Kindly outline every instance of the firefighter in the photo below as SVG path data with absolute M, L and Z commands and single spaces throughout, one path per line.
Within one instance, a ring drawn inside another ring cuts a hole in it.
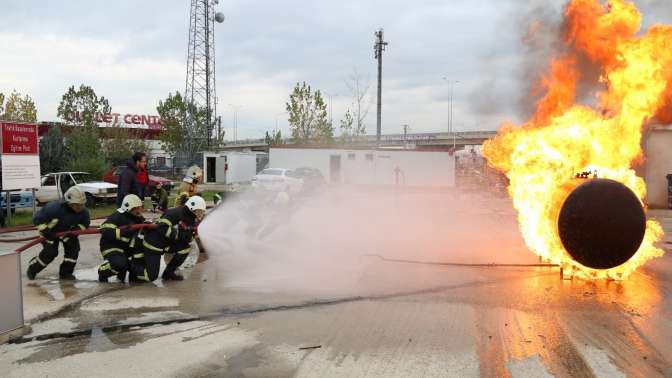
M 124 282 L 126 274 L 128 270 L 129 260 L 133 254 L 136 241 L 135 235 L 139 232 L 131 227 L 136 224 L 143 223 L 145 219 L 142 217 L 143 205 L 141 200 L 137 195 L 129 194 L 123 198 L 121 207 L 106 220 L 100 227 L 101 232 L 100 245 L 101 254 L 106 261 L 98 268 L 99 282 L 108 282 L 109 277 L 116 275 L 120 282 Z
M 75 280 L 73 273 L 80 249 L 79 240 L 77 234 L 69 234 L 62 236 L 56 236 L 57 233 L 87 229 L 90 225 L 89 211 L 85 208 L 86 198 L 85 193 L 77 187 L 72 187 L 64 193 L 64 200 L 54 201 L 43 207 L 33 218 L 33 222 L 36 226 L 40 236 L 44 238 L 42 251 L 30 261 L 27 273 L 29 279 L 34 280 L 37 274 L 53 261 L 58 254 L 59 243 L 63 243 L 64 258 L 59 270 L 59 278 L 65 280 Z
M 201 168 L 194 165 L 188 169 L 178 191 L 178 195 L 175 201 L 175 207 L 181 206 L 185 204 L 188 199 L 193 196 L 197 194 L 197 184 L 201 181 L 203 172 Z
M 183 276 L 176 272 L 185 260 L 191 249 L 191 243 L 196 235 L 196 224 L 205 216 L 206 205 L 205 200 L 199 196 L 192 196 L 186 201 L 185 205 L 170 209 L 155 221 L 157 228 L 145 231 L 142 245 L 143 259 L 140 265 L 135 259 L 132 264 L 132 280 L 151 282 L 158 278 L 161 257 L 165 253 L 174 253 L 173 257 L 167 265 L 161 278 L 165 280 L 183 280 Z
M 151 197 L 153 209 L 155 213 L 158 207 L 158 211 L 164 212 L 167 210 L 168 202 L 168 193 L 163 187 L 161 183 L 157 183 L 155 190 Z

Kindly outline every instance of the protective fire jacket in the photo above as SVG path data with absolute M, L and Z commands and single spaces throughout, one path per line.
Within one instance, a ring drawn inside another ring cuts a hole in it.
M 90 226 L 90 218 L 88 210 L 84 208 L 78 213 L 72 210 L 68 204 L 63 201 L 54 201 L 49 203 L 36 213 L 33 218 L 33 224 L 37 226 L 37 229 L 40 235 L 45 238 L 47 243 L 52 244 L 56 238 L 54 235 L 61 232 L 75 230 L 84 230 Z M 60 237 L 66 242 L 69 237 Z
M 101 232 L 100 245 L 101 254 L 105 257 L 107 255 L 114 252 L 119 252 L 124 253 L 135 246 L 135 238 L 133 237 L 137 232 L 137 230 L 133 230 L 130 226 L 144 222 L 144 218 L 133 214 L 129 212 L 114 212 L 100 227 Z
M 145 249 L 155 253 L 163 253 L 169 250 L 179 254 L 189 253 L 190 249 L 190 244 L 194 238 L 196 222 L 196 216 L 185 205 L 167 210 L 160 218 L 155 221 L 157 228 L 147 231 L 144 238 L 143 245 Z

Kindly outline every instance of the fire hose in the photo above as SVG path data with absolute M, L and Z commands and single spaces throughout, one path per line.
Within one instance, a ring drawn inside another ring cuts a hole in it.
M 100 229 L 96 227 L 92 227 L 82 230 L 73 230 L 56 233 L 54 236 L 56 237 L 71 236 L 88 235 L 100 233 Z M 23 238 L 27 240 L 21 240 L 17 239 L 16 241 L 24 241 L 33 240 L 29 243 L 24 245 L 16 250 L 17 253 L 20 253 L 40 243 L 46 239 L 40 236 L 36 236 L 31 238 Z M 152 223 L 145 223 L 141 224 L 137 224 L 129 226 L 123 226 L 119 229 L 126 230 L 131 229 L 136 231 L 143 229 L 152 229 L 157 227 L 157 225 Z

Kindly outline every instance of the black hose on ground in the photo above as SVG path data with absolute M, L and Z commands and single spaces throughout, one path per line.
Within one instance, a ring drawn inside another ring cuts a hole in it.
M 511 264 L 489 263 L 466 263 L 444 262 L 432 262 L 401 259 L 390 259 L 378 254 L 367 254 L 368 257 L 376 257 L 386 262 L 391 262 L 411 264 L 430 265 L 464 267 L 559 267 L 559 264 L 546 263 L 526 264 Z

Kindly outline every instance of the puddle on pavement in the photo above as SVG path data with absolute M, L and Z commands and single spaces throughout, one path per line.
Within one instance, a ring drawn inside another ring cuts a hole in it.
M 48 279 L 46 280 L 36 280 L 27 284 L 27 287 L 37 289 L 39 295 L 48 297 L 51 300 L 60 301 L 75 296 L 79 293 L 76 282 L 70 281 L 63 281 L 56 279 Z

